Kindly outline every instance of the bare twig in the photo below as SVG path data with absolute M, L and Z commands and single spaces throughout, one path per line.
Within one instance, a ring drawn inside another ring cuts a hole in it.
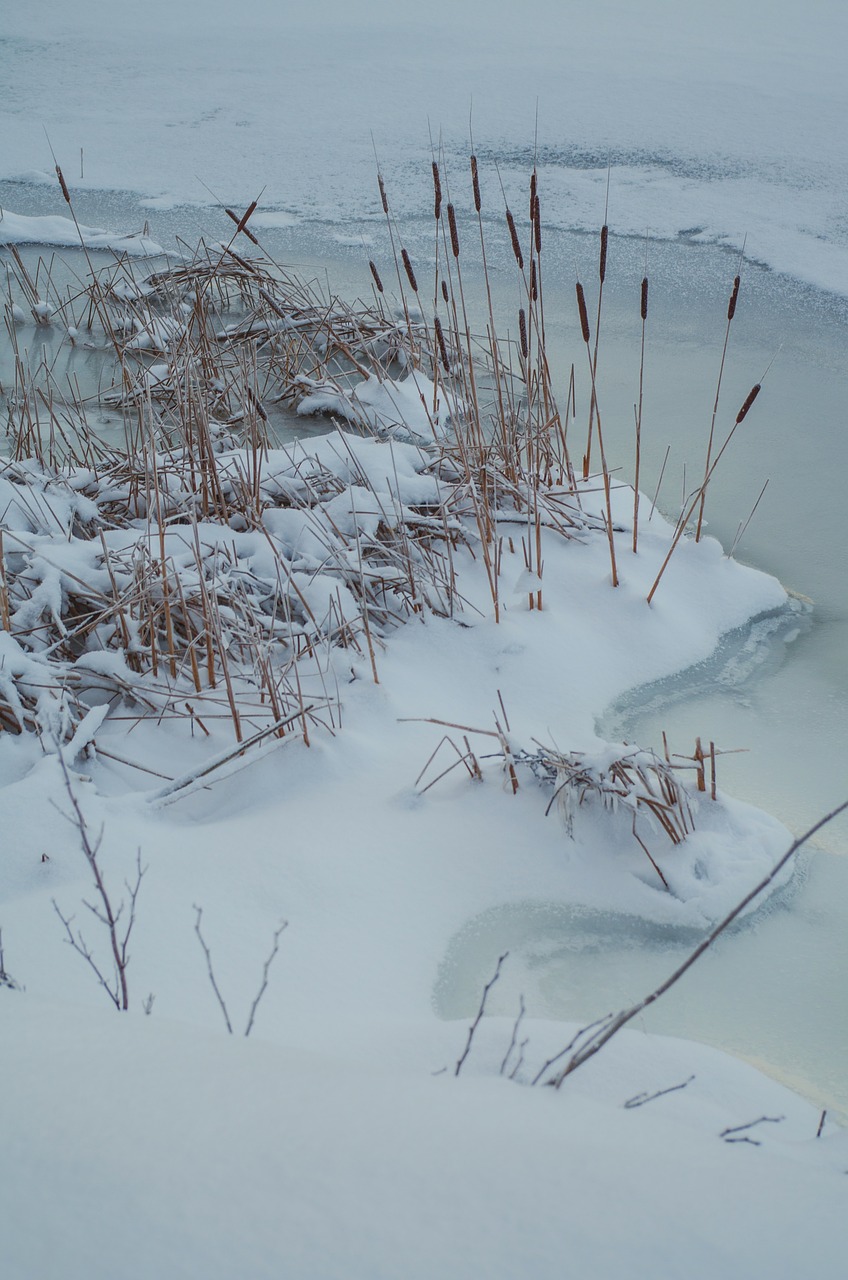
M 502 965 L 509 953 L 505 951 L 498 959 L 496 969 L 491 979 L 485 984 L 480 1004 L 475 1018 L 469 1028 L 467 1040 L 464 1050 L 456 1064 L 454 1075 L 458 1077 L 471 1049 L 475 1032 L 484 1014 L 486 1002 L 490 991 L 499 978 Z
M 750 1122 L 737 1126 L 727 1128 L 718 1135 L 727 1143 L 748 1143 L 752 1145 L 760 1146 L 761 1142 L 750 1137 L 746 1132 L 759 1125 L 765 1123 L 779 1123 L 784 1120 L 784 1116 L 773 1117 L 764 1115 Z
M 500 1074 L 504 1076 L 507 1065 L 517 1042 L 518 1032 L 526 1011 L 523 995 L 520 995 L 519 1002 L 519 1012 L 513 1026 L 511 1039 L 506 1053 L 502 1061 L 500 1069 Z
M 708 935 L 676 970 L 655 990 L 635 1005 L 603 1020 L 599 1030 L 573 1054 L 564 1067 L 551 1082 L 558 1089 L 567 1077 L 592 1057 L 630 1021 L 665 994 L 712 945 L 727 928 L 775 879 L 799 849 L 825 826 L 848 808 L 847 800 L 827 814 L 793 842 L 771 870 Z
M 650 1094 L 644 1093 L 640 1093 L 629 1099 L 623 1104 L 625 1109 L 635 1109 L 644 1105 L 660 1097 L 664 1096 L 673 1092 L 683 1090 L 697 1077 L 693 1074 L 686 1080 L 680 1083 L 655 1092 Z
M 253 1028 L 258 1008 L 268 986 L 270 970 L 279 949 L 279 939 L 289 923 L 283 919 L 274 932 L 271 950 L 263 965 L 262 976 L 259 988 L 251 1005 L 244 1033 L 244 1038 L 248 1038 Z M 201 931 L 202 909 L 194 903 L 196 916 L 194 928 L 205 956 L 208 976 L 222 1013 L 229 1034 L 234 1034 L 230 1016 L 215 976 L 210 949 Z
M 228 1032 L 232 1036 L 233 1030 L 227 1007 L 219 988 L 215 977 L 210 950 L 201 932 L 202 908 L 194 904 L 193 908 L 196 914 L 194 930 L 197 935 L 206 959 L 208 977 L 222 1012 Z
M 4 987 L 15 990 L 18 989 L 18 984 L 5 969 L 4 958 L 4 953 L 2 939 L 2 929 L 0 929 L 0 987 Z
M 72 785 L 62 749 L 58 746 L 58 758 L 66 789 L 73 811 L 73 815 L 65 815 L 77 828 L 82 849 L 95 883 L 100 905 L 83 900 L 86 907 L 108 931 L 112 957 L 113 975 L 111 980 L 106 977 L 78 928 L 76 934 L 72 928 L 73 916 L 65 917 L 54 898 L 53 905 L 66 930 L 66 940 L 89 965 L 119 1012 L 129 1008 L 129 994 L 127 976 L 129 961 L 128 944 L 135 923 L 137 898 L 146 869 L 142 867 L 140 848 L 136 855 L 136 876 L 132 885 L 125 880 L 125 887 L 129 896 L 126 928 L 120 934 L 119 923 L 127 904 L 122 900 L 115 911 L 98 862 L 98 856 L 102 839 L 102 830 L 96 841 L 92 841 L 80 804 Z
M 274 932 L 272 949 L 263 966 L 263 972 L 261 984 L 257 994 L 251 1006 L 250 1013 L 244 1034 L 245 1038 L 249 1036 L 253 1026 L 256 1013 L 260 1002 L 267 988 L 270 968 L 278 952 L 280 936 L 287 927 L 288 921 L 282 921 Z

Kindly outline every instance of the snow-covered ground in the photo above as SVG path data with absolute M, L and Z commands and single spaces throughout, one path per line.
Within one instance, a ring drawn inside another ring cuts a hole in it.
M 621 813 L 579 812 L 572 837 L 527 769 L 515 795 L 487 737 L 468 733 L 485 778 L 474 782 L 460 766 L 424 794 L 423 787 L 454 759 L 449 742 L 415 783 L 443 736 L 509 719 L 510 745 L 606 755 L 595 722 L 622 693 L 707 658 L 725 632 L 787 604 L 777 580 L 726 560 L 716 542 L 680 546 L 650 610 L 644 600 L 671 536 L 658 517 L 644 527 L 638 557 L 627 550 L 631 494 L 618 492 L 620 588 L 611 588 L 605 537 L 570 542 L 545 534 L 544 610 L 529 612 L 521 548 L 504 554 L 502 620 L 495 624 L 480 560 L 457 553 L 458 590 L 468 603 L 456 618 L 417 618 L 392 634 L 374 662 L 347 650 L 328 656 L 323 678 L 338 699 L 341 724 L 257 753 L 254 765 L 165 806 L 151 798 L 166 778 L 182 775 L 231 742 L 230 730 L 210 720 L 208 741 L 192 721 L 109 720 L 95 731 L 102 753 L 67 760 L 89 830 L 103 832 L 102 867 L 118 898 L 140 848 L 143 877 L 131 950 L 129 1015 L 118 1017 L 82 960 L 68 948 L 52 901 L 82 924 L 92 889 L 56 752 L 0 733 L 2 967 L 25 991 L 2 988 L 0 1210 L 4 1276 L 17 1280 L 56 1277 L 302 1277 L 646 1275 L 836 1277 L 844 1273 L 845 1134 L 819 1110 L 746 1065 L 695 1044 L 624 1032 L 556 1091 L 529 1083 L 576 1028 L 530 1017 L 519 1034 L 529 1042 L 503 1065 L 516 1015 L 484 1019 L 459 1080 L 453 1076 L 468 1024 L 434 1016 L 435 977 L 457 934 L 495 908 L 557 904 L 620 913 L 700 936 L 762 876 L 791 840 L 777 821 L 735 799 L 694 797 L 697 832 L 680 847 L 642 831 L 671 888 L 666 891 Z M 559 226 L 598 229 L 610 161 L 616 230 L 748 246 L 755 257 L 817 286 L 848 294 L 848 235 L 841 205 L 846 169 L 843 5 L 622 4 L 505 6 L 316 5 L 310 8 L 151 2 L 143 8 L 45 3 L 5 14 L 0 45 L 1 177 L 54 183 L 44 128 L 73 189 L 137 192 L 141 212 L 214 197 L 245 206 L 262 188 L 265 226 L 325 218 L 331 236 L 380 216 L 371 135 L 399 214 L 430 202 L 428 126 L 444 145 L 448 172 L 466 163 L 470 102 L 477 151 L 499 164 L 508 193 L 525 184 L 536 114 L 545 220 Z M 334 435 L 305 447 L 342 470 L 355 452 L 387 500 L 418 474 L 413 452 Z M 237 1037 L 228 1039 L 194 928 L 196 903 Z M 288 921 L 250 1039 L 241 1038 L 280 920 Z M 55 533 L 34 551 L 77 572 L 71 537 Z M 26 208 L 5 215 L 9 240 L 30 239 Z M 106 934 L 92 918 L 83 931 L 100 956 Z M 68 529 L 51 493 L 39 515 Z M 622 977 L 621 1004 L 646 994 Z M 34 532 L 5 507 L 19 538 Z

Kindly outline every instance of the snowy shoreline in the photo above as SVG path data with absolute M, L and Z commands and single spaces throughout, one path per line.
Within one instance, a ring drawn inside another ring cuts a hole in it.
M 405 325 L 304 296 L 281 315 L 277 287 L 242 327 L 223 307 L 221 322 L 191 346 L 217 299 L 203 271 L 135 286 L 144 266 L 128 264 L 93 292 L 99 321 L 80 341 L 85 302 L 40 298 L 46 266 L 34 270 L 32 298 L 10 274 L 9 358 L 0 364 L 10 455 L 0 463 L 0 1232 L 5 1280 L 842 1280 L 847 1169 L 843 1020 L 845 861 L 825 853 L 806 860 L 653 1009 L 680 996 L 667 1025 L 639 1019 L 556 1088 L 532 1087 L 544 1065 L 592 1020 L 631 1006 L 672 968 L 788 847 L 790 836 L 771 815 L 724 793 L 733 756 L 710 758 L 718 731 L 675 723 L 669 743 L 607 741 L 604 716 L 631 693 L 705 662 L 734 628 L 753 634 L 792 614 L 778 578 L 728 559 L 714 538 L 682 541 L 646 605 L 674 531 L 643 501 L 637 554 L 630 473 L 638 282 L 673 297 L 677 343 L 664 367 L 648 369 L 657 408 L 643 486 L 663 463 L 660 429 L 698 471 L 715 386 L 714 333 L 691 323 L 687 311 L 715 303 L 720 328 L 739 250 L 806 284 L 783 289 L 765 270 L 743 268 L 742 305 L 755 317 L 745 372 L 728 369 L 721 409 L 736 410 L 784 337 L 790 313 L 796 346 L 766 388 L 787 429 L 774 433 L 774 417 L 733 441 L 732 501 L 711 527 L 729 547 L 774 454 L 804 455 L 745 554 L 821 604 L 831 624 L 842 607 L 841 493 L 822 482 L 845 474 L 841 337 L 847 297 L 845 6 L 599 1 L 590 10 L 533 0 L 518 22 L 504 0 L 460 8 L 323 0 L 308 13 L 246 0 L 237 12 L 208 0 L 149 1 L 143 18 L 95 0 L 7 14 L 0 44 L 0 244 L 78 243 L 52 169 L 54 148 L 97 263 L 100 248 L 153 252 L 183 234 L 226 242 L 264 183 L 254 227 L 276 261 L 340 270 L 339 298 L 371 297 L 366 260 L 391 261 L 374 162 L 421 278 L 432 258 L 430 159 L 454 188 L 469 297 L 475 282 L 469 249 L 477 230 L 467 169 L 473 127 L 497 312 L 504 315 L 511 362 L 500 467 L 487 455 L 492 436 L 478 427 L 458 453 L 451 420 L 471 423 L 457 291 L 421 291 L 395 259 Z M 545 363 L 522 365 L 518 307 L 538 333 L 532 284 L 517 278 L 501 210 L 512 204 L 532 259 L 526 181 L 535 160 L 545 231 L 551 349 L 565 335 L 553 381 L 563 397 L 578 327 L 572 278 L 595 281 L 610 168 L 610 246 L 626 269 L 626 311 L 605 300 L 604 430 L 623 422 L 612 479 L 595 456 L 589 485 L 573 482 L 543 396 Z M 842 633 L 831 625 L 810 632 L 836 659 L 781 691 L 787 726 L 747 698 L 742 744 L 760 720 L 780 812 L 796 832 L 840 783 L 844 721 L 828 740 L 815 693 L 844 671 Z M 266 415 L 332 407 L 344 427 L 269 448 Z M 131 963 L 112 975 L 112 956 L 85 839 L 94 843 Z M 458 1068 L 484 985 L 509 949 L 466 1061 Z M 415 328 L 431 326 L 434 295 L 448 336 L 449 361 Z M 713 1038 L 792 1086 L 698 1041 Z M 810 706 L 819 756 L 797 729 Z M 692 490 L 672 464 L 665 496 Z M 232 288 L 257 302 L 251 266 Z M 646 785 L 683 785 L 646 807 Z M 343 355 L 322 350 L 327 315 Z M 17 340 L 35 354 L 27 370 L 14 359 Z

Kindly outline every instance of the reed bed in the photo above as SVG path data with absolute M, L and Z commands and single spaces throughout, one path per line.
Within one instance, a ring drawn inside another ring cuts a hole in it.
M 506 334 L 497 327 L 487 265 L 484 185 L 475 155 L 469 173 L 486 288 L 485 332 L 475 323 L 466 300 L 464 234 L 439 159 L 433 158 L 434 272 L 431 290 L 402 240 L 381 175 L 377 181 L 392 253 L 394 299 L 385 290 L 392 271 L 371 260 L 373 298 L 350 303 L 281 268 L 263 250 L 249 223 L 256 204 L 237 215 L 230 243 L 199 246 L 145 274 L 126 258 L 95 268 L 61 293 L 44 263 L 33 274 L 16 254 L 4 319 L 14 354 L 14 385 L 1 389 L 9 454 L 0 466 L 0 603 L 4 660 L 0 682 L 0 730 L 82 743 L 97 717 L 186 717 L 201 734 L 213 720 L 228 722 L 238 743 L 271 726 L 309 741 L 310 726 L 339 727 L 338 654 L 360 657 L 378 682 L 380 649 L 393 629 L 415 615 L 455 616 L 463 610 L 453 562 L 461 548 L 483 562 L 495 621 L 501 617 L 500 583 L 505 546 L 524 557 L 528 610 L 544 609 L 543 531 L 567 538 L 606 537 L 612 586 L 618 583 L 611 490 L 596 381 L 602 293 L 607 270 L 608 226 L 602 228 L 594 340 L 582 285 L 577 285 L 578 312 L 591 382 L 589 432 L 578 481 L 569 455 L 568 434 L 577 407 L 574 370 L 560 411 L 546 352 L 541 201 L 538 173 L 531 173 L 525 223 L 504 204 L 501 213 L 515 262 L 519 306 Z M 622 761 L 609 788 L 574 761 L 549 759 L 544 766 L 582 781 L 571 784 L 649 811 L 672 839 L 686 835 L 686 808 L 665 769 L 652 760 Z M 73 345 L 109 354 L 111 375 L 89 395 L 42 359 L 34 368 L 17 344 L 22 302 L 38 325 L 62 325 Z M 593 438 L 600 457 L 604 507 L 599 515 L 584 509 Z M 714 412 L 704 481 L 688 512 L 702 517 L 705 488 L 727 444 L 713 450 Z M 328 434 L 315 440 L 292 439 L 292 418 L 323 417 Z M 106 444 L 97 431 L 104 412 L 121 425 L 122 443 Z M 641 294 L 643 364 L 648 277 Z M 636 449 L 641 428 L 641 372 Z

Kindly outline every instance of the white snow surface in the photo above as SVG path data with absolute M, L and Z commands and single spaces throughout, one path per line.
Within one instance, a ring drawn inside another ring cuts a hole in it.
M 697 806 L 697 833 L 677 849 L 647 837 L 671 885 L 667 892 L 631 836 L 627 818 L 586 808 L 571 840 L 527 770 L 514 796 L 499 762 L 485 761 L 487 739 L 470 734 L 484 765 L 482 783 L 456 770 L 426 793 L 415 782 L 446 730 L 430 718 L 487 730 L 503 698 L 513 750 L 540 740 L 609 757 L 620 749 L 597 738 L 595 718 L 620 692 L 708 656 L 722 633 L 787 602 L 779 582 L 727 559 L 713 540 L 681 544 L 651 608 L 644 599 L 672 532 L 657 516 L 644 528 L 638 556 L 627 552 L 630 490 L 615 492 L 621 586 L 612 589 L 604 533 L 569 541 L 544 532 L 544 611 L 528 611 L 523 556 L 505 553 L 502 621 L 494 623 L 480 558 L 458 551 L 454 563 L 464 608 L 454 619 L 424 615 L 392 633 L 371 664 L 351 650 L 335 650 L 323 677 L 340 687 L 343 726 L 258 750 L 251 765 L 181 799 L 165 798 L 161 780 L 188 772 L 232 742 L 214 721 L 207 740 L 188 721 L 120 720 L 95 706 L 63 753 L 90 832 L 102 832 L 101 867 L 118 894 L 140 850 L 145 870 L 131 950 L 131 1013 L 115 1014 L 87 967 L 68 948 L 51 902 L 82 924 L 91 889 L 55 750 L 45 754 L 30 735 L 0 737 L 0 821 L 9 833 L 0 875 L 5 969 L 26 991 L 3 988 L 0 1190 L 5 1277 L 113 1277 L 119 1251 L 122 1276 L 353 1276 L 561 1276 L 564 1261 L 600 1277 L 632 1272 L 744 1277 L 756 1266 L 789 1280 L 805 1258 L 821 1278 L 840 1275 L 846 1141 L 832 1120 L 817 1139 L 819 1111 L 749 1067 L 703 1047 L 628 1032 L 555 1090 L 529 1085 L 540 1065 L 569 1041 L 575 1027 L 530 1018 L 515 1081 L 499 1075 L 512 1028 L 509 1018 L 484 1019 L 459 1080 L 454 1075 L 467 1026 L 433 1016 L 433 983 L 452 938 L 483 911 L 506 904 L 567 902 L 700 928 L 722 916 L 787 848 L 789 834 L 769 816 L 724 796 Z M 424 502 L 434 491 L 424 449 L 336 432 L 269 454 L 264 484 L 285 491 L 318 465 L 380 504 Z M 53 572 L 43 580 L 57 593 L 64 573 L 92 576 L 96 564 L 84 541 L 38 536 L 23 504 L 15 537 Z M 321 552 L 302 513 L 269 511 L 267 533 L 295 550 L 317 614 L 322 578 L 308 564 Z M 226 544 L 240 569 L 263 574 L 263 536 L 202 525 L 200 542 Z M 227 1039 L 194 930 L 196 903 L 237 1038 Z M 288 920 L 250 1041 L 242 1039 L 275 927 Z M 56 528 L 71 530 L 75 501 L 48 494 Z M 365 534 L 373 514 L 348 499 L 347 516 Z M 167 530 L 166 555 L 188 554 L 179 525 Z M 102 929 L 90 919 L 85 937 L 104 964 Z M 79 664 L 106 670 L 121 657 L 91 653 Z M 109 532 L 110 554 L 146 531 Z M 624 1102 L 687 1082 L 639 1108 Z M 31 662 L 17 655 L 9 638 L 6 666 Z M 140 1015 L 148 991 L 156 995 L 151 1017 Z
M 72 218 L 58 215 L 52 216 L 28 216 L 15 213 L 7 209 L 0 209 L 0 245 L 17 245 L 40 244 L 61 247 L 79 247 L 81 243 L 88 249 L 105 249 L 132 256 L 152 256 L 163 253 L 162 247 L 149 237 L 142 234 L 127 234 L 75 224 Z

